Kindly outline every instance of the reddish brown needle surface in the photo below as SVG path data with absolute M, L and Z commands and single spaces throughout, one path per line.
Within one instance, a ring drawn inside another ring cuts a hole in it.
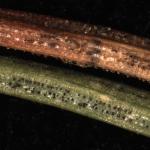
M 0 46 L 2 46 L 19 50 L 30 52 L 36 54 L 41 54 L 45 56 L 49 56 L 57 58 L 67 62 L 71 62 L 83 67 L 89 67 L 101 68 L 115 72 L 121 73 L 135 77 L 143 80 L 150 81 L 150 40 L 126 33 L 116 31 L 109 28 L 105 28 L 100 26 L 90 25 L 72 21 L 59 19 L 35 14 L 16 11 L 6 10 L 0 9 Z

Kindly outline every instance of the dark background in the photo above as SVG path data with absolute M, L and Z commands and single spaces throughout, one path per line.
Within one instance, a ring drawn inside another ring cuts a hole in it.
M 36 104 L 16 98 L 3 95 L 0 95 L 0 150 L 10 150 L 14 149 L 16 150 L 39 149 L 53 149 L 51 150 L 70 149 L 95 150 L 107 149 L 118 150 L 146 150 L 150 149 L 150 140 L 143 136 L 100 122 L 72 113 L 45 105 Z M 75 20 L 93 24 L 99 24 L 105 26 L 109 26 L 115 29 L 121 30 L 142 36 L 150 38 L 150 6 L 147 0 L 138 0 L 101 0 L 0 0 L 0 7 L 5 8 L 9 8 L 17 10 L 23 10 L 47 15 Z M 140 82 L 135 80 L 131 83 L 136 82 L 145 86 Z

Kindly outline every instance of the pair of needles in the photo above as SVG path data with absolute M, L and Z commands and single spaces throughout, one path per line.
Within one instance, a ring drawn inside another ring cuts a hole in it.
M 40 103 L 54 106 L 65 109 L 109 123 L 144 135 L 150 137 L 150 103 L 149 99 L 150 95 L 149 91 L 140 89 L 125 85 L 124 83 L 118 83 L 102 77 L 97 77 L 72 70 L 67 68 L 63 68 L 50 65 L 49 66 L 29 60 L 16 59 L 15 57 L 7 57 L 2 55 L 0 58 L 0 93 L 14 96 Z M 0 46 L 8 48 L 10 50 L 14 49 L 48 57 L 52 57 L 83 67 L 103 68 L 112 72 L 122 73 L 126 75 L 138 78 L 145 81 L 150 81 L 150 40 L 145 38 L 138 37 L 134 35 L 113 30 L 109 28 L 87 24 L 40 15 L 30 13 L 0 9 Z

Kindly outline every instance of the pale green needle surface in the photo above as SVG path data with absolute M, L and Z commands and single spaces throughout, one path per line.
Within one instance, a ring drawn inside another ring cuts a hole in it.
M 144 135 L 150 137 L 150 92 L 142 90 L 125 85 L 122 83 L 117 83 L 113 81 L 105 79 L 101 77 L 96 77 L 93 75 L 88 75 L 80 72 L 62 68 L 50 65 L 46 65 L 41 63 L 36 63 L 32 61 L 27 61 L 20 59 L 9 57 L 4 56 L 0 56 L 0 93 L 18 97 L 40 103 L 55 106 L 64 109 L 90 117 L 124 128 Z

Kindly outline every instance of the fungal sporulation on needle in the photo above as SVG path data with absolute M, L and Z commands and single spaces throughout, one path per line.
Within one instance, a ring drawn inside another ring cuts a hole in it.
M 150 103 L 149 99 L 150 95 L 149 91 L 145 91 L 135 87 L 125 85 L 124 83 L 118 83 L 111 80 L 106 79 L 102 77 L 97 77 L 91 74 L 90 75 L 86 75 L 82 72 L 68 68 L 64 68 L 56 66 L 51 65 L 47 65 L 39 62 L 38 63 L 30 60 L 23 60 L 11 57 L 0 56 L 0 93 L 19 97 L 27 100 L 28 99 L 34 102 L 55 106 L 85 115 L 103 121 L 119 126 L 150 137 Z

